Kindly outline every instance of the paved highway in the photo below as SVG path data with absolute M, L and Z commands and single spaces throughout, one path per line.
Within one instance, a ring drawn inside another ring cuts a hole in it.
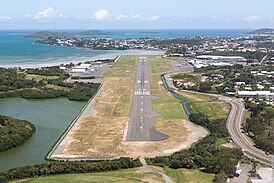
M 255 147 L 253 142 L 247 136 L 247 135 L 241 132 L 241 128 L 244 116 L 244 112 L 245 110 L 244 105 L 242 101 L 238 99 L 232 99 L 226 100 L 226 99 L 224 100 L 230 103 L 232 107 L 227 122 L 227 127 L 233 141 L 245 151 L 248 152 L 248 155 L 253 155 L 251 156 L 257 159 L 257 160 L 269 165 L 271 165 L 272 159 L 271 155 L 266 155 L 265 152 Z
M 127 135 L 126 141 L 160 141 L 164 140 L 168 138 L 168 136 L 164 134 L 157 131 L 154 126 L 154 119 L 158 114 L 153 111 L 152 102 L 152 97 L 150 92 L 149 73 L 148 64 L 148 60 L 144 57 L 140 57 L 138 67 L 136 79 L 135 83 L 133 100 Z
M 227 128 L 233 141 L 244 151 L 246 152 L 248 156 L 251 156 L 255 158 L 259 161 L 266 164 L 271 165 L 272 159 L 271 155 L 266 155 L 265 152 L 255 147 L 253 143 L 246 134 L 241 132 L 241 128 L 244 116 L 245 108 L 242 99 L 233 98 L 227 97 L 220 95 L 205 93 L 198 92 L 186 90 L 183 91 L 185 92 L 194 93 L 198 93 L 217 98 L 222 101 L 229 103 L 232 107 L 229 115 L 227 121 Z M 177 89 L 173 84 L 172 80 L 170 78 L 171 73 L 164 76 L 166 77 L 165 78 L 166 82 L 170 89 L 176 90 Z

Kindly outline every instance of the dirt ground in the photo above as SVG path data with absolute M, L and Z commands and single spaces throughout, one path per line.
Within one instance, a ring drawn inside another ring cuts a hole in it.
M 204 137 L 208 134 L 207 130 L 184 119 L 177 119 L 157 118 L 155 124 L 157 130 L 170 136 L 167 140 L 158 142 L 126 142 L 125 139 L 130 114 L 133 92 L 135 72 L 132 72 L 131 75 L 124 76 L 108 76 L 104 78 L 103 86 L 94 99 L 96 103 L 90 116 L 87 117 L 80 121 L 79 125 L 73 131 L 69 132 L 67 142 L 63 151 L 55 157 L 62 158 L 88 158 L 92 159 L 101 158 L 132 157 L 150 157 L 170 154 L 183 149 L 190 147 L 191 144 Z M 159 81 L 155 82 L 155 87 L 159 87 L 157 92 L 157 88 L 154 88 L 155 93 L 168 92 L 163 89 L 162 83 Z M 172 97 L 166 93 L 165 96 Z

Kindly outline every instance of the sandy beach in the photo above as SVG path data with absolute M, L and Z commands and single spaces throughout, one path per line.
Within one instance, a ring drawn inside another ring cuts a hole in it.
M 76 58 L 78 59 L 72 58 L 74 59 L 63 57 L 65 58 L 60 59 L 56 59 L 55 61 L 44 62 L 44 61 L 39 63 L 39 59 L 37 62 L 21 62 L 23 63 L 18 62 L 11 64 L 2 64 L 0 61 L 0 67 L 7 68 L 12 68 L 16 67 L 25 68 L 37 68 L 42 67 L 59 66 L 59 65 L 72 63 L 76 64 L 80 62 L 91 61 L 95 61 L 99 59 L 113 59 L 119 55 L 161 55 L 165 52 L 164 51 L 144 50 L 124 50 L 120 51 L 116 50 L 113 50 L 114 52 L 115 53 L 96 55 L 98 56 L 93 56 L 81 58 Z M 95 51 L 97 50 L 93 50 L 91 51 Z

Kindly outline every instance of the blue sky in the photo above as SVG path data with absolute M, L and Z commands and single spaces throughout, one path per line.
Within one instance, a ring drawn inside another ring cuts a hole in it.
M 273 10 L 274 4 L 274 0 L 140 0 L 136 1 L 130 0 L 53 0 L 10 0 L 6 1 L 2 0 L 0 8 L 0 29 L 149 29 L 204 28 L 251 28 L 274 27 L 274 14 Z

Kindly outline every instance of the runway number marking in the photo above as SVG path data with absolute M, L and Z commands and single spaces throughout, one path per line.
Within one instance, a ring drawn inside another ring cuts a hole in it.
M 150 95 L 150 91 L 135 91 L 135 93 L 133 94 L 138 95 Z M 142 96 L 142 98 L 143 98 L 143 97 Z

